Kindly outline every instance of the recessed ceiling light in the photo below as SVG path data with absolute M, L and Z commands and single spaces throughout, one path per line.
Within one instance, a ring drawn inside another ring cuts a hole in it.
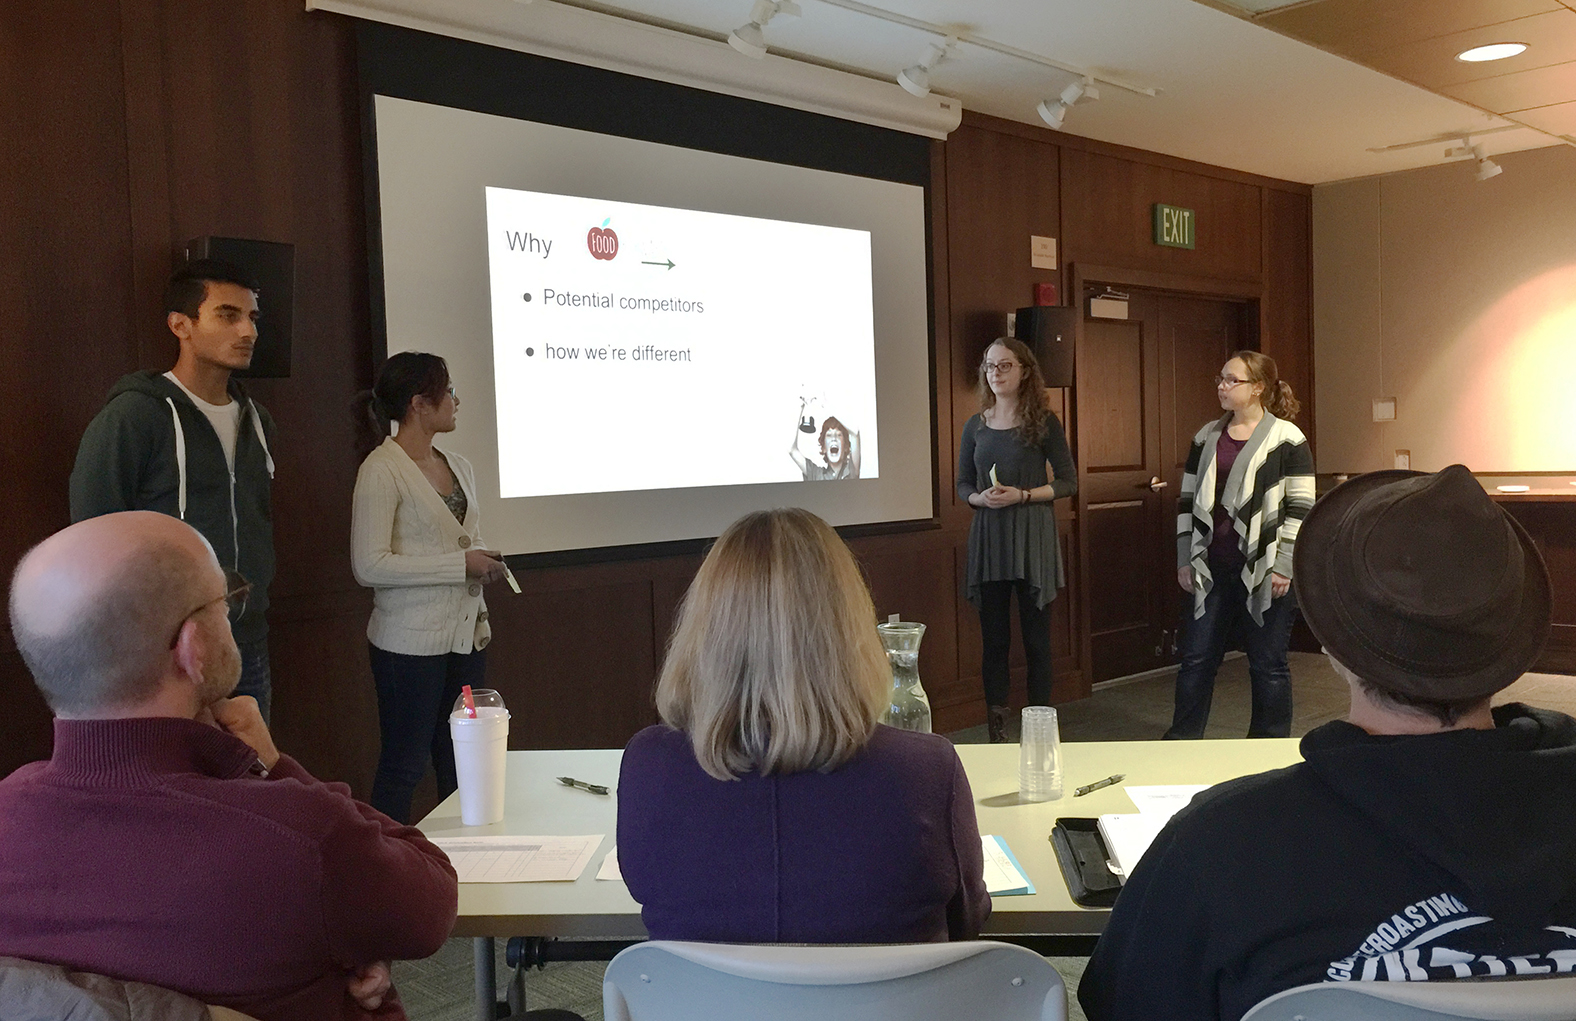
M 1528 48 L 1527 44 L 1516 42 L 1504 42 L 1475 47 L 1457 54 L 1456 59 L 1468 62 L 1482 62 L 1500 60 L 1518 55 Z

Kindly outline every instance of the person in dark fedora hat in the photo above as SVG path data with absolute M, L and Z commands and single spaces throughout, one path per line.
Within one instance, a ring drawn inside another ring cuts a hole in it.
M 1129 877 L 1080 983 L 1079 997 L 1091 1021 L 1145 1018 L 1236 1019 L 1274 993 L 1314 982 L 1417 981 L 1576 974 L 1576 719 L 1516 702 L 1492 706 L 1492 696 L 1519 678 L 1537 658 L 1550 627 L 1551 595 L 1547 571 L 1530 537 L 1462 465 L 1433 474 L 1386 470 L 1354 478 L 1318 500 L 1300 528 L 1293 579 L 1298 605 L 1350 693 L 1350 713 L 1303 736 L 1301 764 L 1217 785 L 1198 796 L 1166 826 Z
M 1536 660 L 1548 633 L 1552 600 L 1546 570 L 1531 539 L 1515 519 L 1495 505 L 1465 466 L 1454 465 L 1434 475 L 1403 471 L 1380 471 L 1361 476 L 1332 491 L 1304 524 L 1296 565 L 1298 598 L 1309 626 L 1341 673 L 1365 697 L 1388 709 L 1410 709 L 1450 726 L 1469 708 L 1486 714 L 1488 697 L 1515 681 Z

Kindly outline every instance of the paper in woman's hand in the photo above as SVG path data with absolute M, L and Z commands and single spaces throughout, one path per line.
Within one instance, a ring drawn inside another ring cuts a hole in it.
M 993 488 L 1000 488 L 1000 485 L 997 474 L 997 466 L 993 463 L 990 469 L 989 474 L 990 480 Z

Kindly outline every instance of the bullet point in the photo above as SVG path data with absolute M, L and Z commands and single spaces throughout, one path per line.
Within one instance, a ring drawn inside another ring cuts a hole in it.
M 524 301 L 529 302 L 532 300 L 532 295 L 528 292 L 523 295 Z
M 534 348 L 528 347 L 525 350 L 525 354 L 529 357 L 534 356 Z

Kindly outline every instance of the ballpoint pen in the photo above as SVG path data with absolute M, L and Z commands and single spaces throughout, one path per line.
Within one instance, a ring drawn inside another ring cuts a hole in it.
M 605 786 L 592 784 L 567 776 L 562 776 L 557 778 L 560 783 L 566 786 L 577 788 L 599 795 L 606 795 L 610 793 L 609 788 Z
M 1082 796 L 1103 788 L 1122 782 L 1125 778 L 1125 774 L 1114 774 L 1106 778 L 1077 788 L 1074 793 L 1075 797 Z

